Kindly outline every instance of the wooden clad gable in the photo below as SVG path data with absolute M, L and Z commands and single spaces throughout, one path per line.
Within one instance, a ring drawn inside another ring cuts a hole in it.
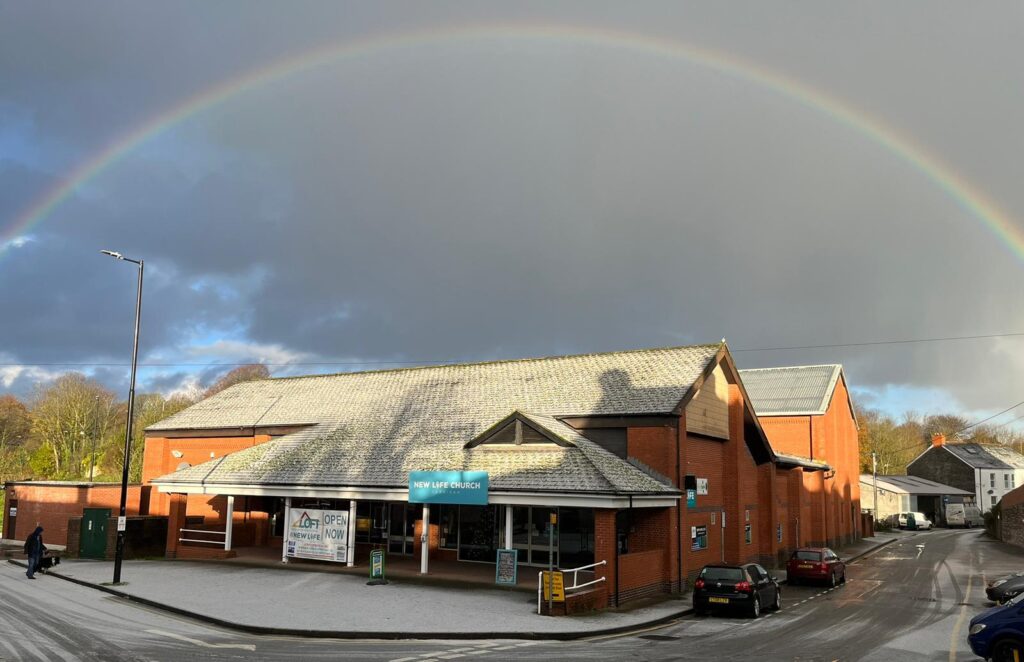
M 728 383 L 720 363 L 703 383 L 701 387 L 686 407 L 686 424 L 689 432 L 721 439 L 729 439 L 728 388 Z

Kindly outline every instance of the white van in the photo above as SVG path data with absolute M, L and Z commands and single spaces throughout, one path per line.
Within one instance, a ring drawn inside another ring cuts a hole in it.
M 914 512 L 907 515 L 912 516 L 914 527 L 918 530 L 930 530 L 933 526 L 932 522 L 926 518 L 924 514 L 919 512 Z M 909 521 L 908 523 L 908 529 L 909 527 Z
M 976 506 L 968 504 L 952 504 L 946 504 L 946 524 L 950 527 L 962 527 L 969 528 L 982 523 L 982 517 L 980 511 Z

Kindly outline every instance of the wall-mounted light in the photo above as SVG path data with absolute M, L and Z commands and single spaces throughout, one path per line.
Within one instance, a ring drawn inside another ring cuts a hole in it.
M 177 450 L 172 450 L 171 452 L 172 456 L 176 458 L 180 458 L 183 457 L 183 453 L 181 451 Z

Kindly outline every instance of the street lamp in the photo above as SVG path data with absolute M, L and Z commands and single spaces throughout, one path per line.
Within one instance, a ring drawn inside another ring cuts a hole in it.
M 126 505 L 131 447 L 135 384 L 136 378 L 138 347 L 144 266 L 144 261 L 127 258 L 119 253 L 107 250 L 103 250 L 99 252 L 122 261 L 130 262 L 138 266 L 138 279 L 134 337 L 125 439 L 124 454 L 116 548 L 114 565 L 113 584 L 119 584 L 124 550 L 126 519 Z

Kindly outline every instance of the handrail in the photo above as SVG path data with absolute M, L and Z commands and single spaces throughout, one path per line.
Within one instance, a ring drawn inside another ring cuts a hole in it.
M 196 539 L 179 537 L 177 541 L 182 542 L 209 544 L 221 546 L 226 548 L 227 540 L 227 531 L 191 529 L 179 528 L 179 534 L 189 533 L 200 534 L 205 534 L 217 536 L 222 536 L 223 540 Z
M 555 569 L 564 574 L 573 573 L 573 584 L 564 588 L 566 593 L 572 590 L 575 590 L 606 581 L 606 577 L 603 576 L 591 581 L 582 584 L 578 584 L 578 572 L 604 565 L 607 565 L 607 559 L 602 561 L 576 568 L 563 570 Z M 543 574 L 548 571 L 540 571 L 538 574 L 537 605 L 537 610 L 538 616 L 542 611 L 543 581 Z
M 224 531 L 208 530 L 188 529 L 183 528 L 178 530 L 180 532 L 197 533 L 204 534 L 208 534 L 226 536 L 226 532 Z

